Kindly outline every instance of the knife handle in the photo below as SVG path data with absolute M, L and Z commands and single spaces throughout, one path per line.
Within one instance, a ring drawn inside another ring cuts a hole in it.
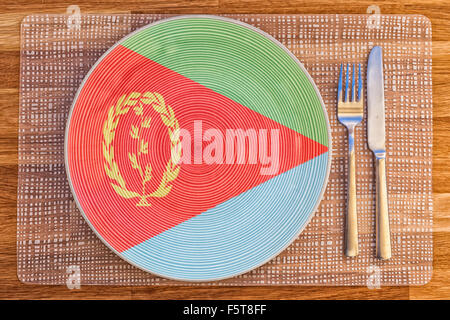
M 385 156 L 381 157 L 377 156 L 376 163 L 376 249 L 378 258 L 385 260 L 391 258 L 391 252 L 390 229 L 389 221 L 388 202 L 386 175 Z
M 346 256 L 350 257 L 354 257 L 358 255 L 358 235 L 357 216 L 356 193 L 356 163 L 354 143 L 354 133 L 353 129 L 349 129 L 349 160 L 348 183 L 348 200 L 347 205 L 346 228 L 346 245 L 345 252 Z

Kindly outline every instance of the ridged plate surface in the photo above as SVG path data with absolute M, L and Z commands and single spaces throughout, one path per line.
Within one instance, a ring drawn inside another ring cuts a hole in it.
M 140 268 L 164 277 L 188 281 L 208 281 L 226 278 L 254 269 L 277 255 L 297 237 L 312 217 L 326 186 L 330 163 L 328 119 L 320 96 L 313 82 L 299 61 L 283 46 L 267 34 L 241 22 L 212 16 L 183 16 L 157 22 L 132 33 L 110 49 L 88 73 L 74 100 L 66 129 L 66 170 L 77 205 L 93 230 L 118 255 Z

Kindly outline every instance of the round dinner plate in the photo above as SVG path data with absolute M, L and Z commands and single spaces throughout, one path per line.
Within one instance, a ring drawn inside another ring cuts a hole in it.
M 77 92 L 68 119 L 65 141 L 66 168 L 69 182 L 77 205 L 89 225 L 103 242 L 122 258 L 141 269 L 166 278 L 188 281 L 209 281 L 223 279 L 249 271 L 269 261 L 295 240 L 313 216 L 326 187 L 331 159 L 329 127 L 326 111 L 318 90 L 302 64 L 279 42 L 267 34 L 242 22 L 216 16 L 180 16 L 156 22 L 137 30 L 120 41 L 105 53 L 91 69 Z

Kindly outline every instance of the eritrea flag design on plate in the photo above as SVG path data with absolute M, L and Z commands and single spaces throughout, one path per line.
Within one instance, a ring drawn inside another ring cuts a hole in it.
M 328 119 L 320 96 L 313 82 L 299 61 L 283 46 L 267 34 L 241 22 L 212 16 L 183 16 L 160 21 L 145 27 L 126 37 L 104 54 L 87 75 L 76 96 L 70 113 L 66 131 L 66 166 L 68 177 L 77 205 L 93 230 L 118 255 L 139 268 L 167 278 L 190 281 L 208 281 L 222 279 L 246 272 L 261 265 L 276 256 L 296 238 L 312 217 L 326 186 L 330 163 Z

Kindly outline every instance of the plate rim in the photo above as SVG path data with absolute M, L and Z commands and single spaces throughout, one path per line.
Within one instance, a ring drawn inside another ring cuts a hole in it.
M 211 282 L 228 279 L 244 274 L 262 266 L 276 257 L 294 242 L 309 224 L 315 215 L 324 195 L 329 182 L 329 177 L 331 169 L 332 155 L 332 140 L 330 123 L 326 106 L 316 84 L 300 60 L 282 43 L 266 32 L 256 27 L 241 21 L 223 16 L 202 14 L 187 14 L 164 18 L 148 24 L 128 34 L 119 40 L 100 56 L 85 76 L 79 86 L 73 98 L 66 122 L 64 138 L 64 158 L 65 170 L 71 193 L 74 199 L 75 203 L 83 218 L 99 239 L 116 255 L 128 263 L 141 270 L 161 278 L 189 283 Z M 223 21 L 236 24 L 254 31 L 270 40 L 287 53 L 302 70 L 313 87 L 322 107 L 326 124 L 328 139 L 328 145 L 327 170 L 322 188 L 314 206 L 304 224 L 292 238 L 277 252 L 262 262 L 240 272 L 233 273 L 232 275 L 210 279 L 194 279 L 178 278 L 160 274 L 141 266 L 125 257 L 108 243 L 99 233 L 87 217 L 79 202 L 73 186 L 69 169 L 68 156 L 68 137 L 73 111 L 80 94 L 86 82 L 92 73 L 103 60 L 107 56 L 117 47 L 126 40 L 146 29 L 162 23 L 174 20 L 189 19 L 193 18 L 210 19 Z

